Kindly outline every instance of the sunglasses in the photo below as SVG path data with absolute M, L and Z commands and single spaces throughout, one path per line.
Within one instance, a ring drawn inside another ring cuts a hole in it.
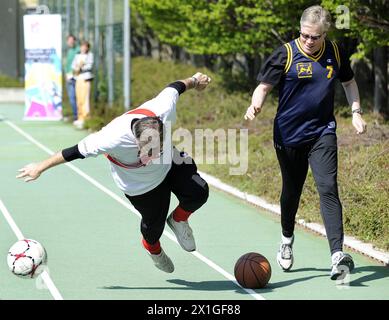
M 306 40 L 311 39 L 312 41 L 316 41 L 320 39 L 321 38 L 323 34 L 315 36 L 310 36 L 312 35 L 305 34 L 300 31 L 300 35 Z

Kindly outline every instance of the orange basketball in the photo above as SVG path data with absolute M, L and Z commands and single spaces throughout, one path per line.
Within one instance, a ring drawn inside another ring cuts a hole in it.
M 271 267 L 269 261 L 263 255 L 254 252 L 250 252 L 243 255 L 238 259 L 235 265 L 234 272 L 235 277 L 237 281 L 241 286 L 245 288 L 256 289 L 265 287 L 269 281 L 271 277 Z

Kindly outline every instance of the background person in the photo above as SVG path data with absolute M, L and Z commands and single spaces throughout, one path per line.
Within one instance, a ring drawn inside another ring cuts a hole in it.
M 66 43 L 68 48 L 67 50 L 65 62 L 65 68 L 66 88 L 69 100 L 72 110 L 73 117 L 73 121 L 77 120 L 78 117 L 77 112 L 76 91 L 75 86 L 76 81 L 73 73 L 72 65 L 75 55 L 79 53 L 80 49 L 76 42 L 76 38 L 73 34 L 68 35 Z
M 76 83 L 75 86 L 76 90 L 77 110 L 78 118 L 73 124 L 78 128 L 83 129 L 85 120 L 89 117 L 90 111 L 90 103 L 91 83 L 94 77 L 92 72 L 93 68 L 93 54 L 90 50 L 90 44 L 86 41 L 82 41 L 80 48 L 80 53 L 76 54 L 72 64 L 73 73 L 76 79 Z

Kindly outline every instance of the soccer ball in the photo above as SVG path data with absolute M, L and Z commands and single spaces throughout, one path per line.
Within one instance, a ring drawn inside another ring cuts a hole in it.
M 24 239 L 18 241 L 9 249 L 7 257 L 7 263 L 10 271 L 17 276 L 24 278 L 35 278 L 44 271 L 44 266 L 47 262 L 47 254 L 45 249 L 38 241 L 30 239 Z

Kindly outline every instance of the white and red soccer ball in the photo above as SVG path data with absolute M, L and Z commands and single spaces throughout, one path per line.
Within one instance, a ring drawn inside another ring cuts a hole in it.
M 47 254 L 45 249 L 38 241 L 31 239 L 24 239 L 18 241 L 9 249 L 7 257 L 7 263 L 10 271 L 17 276 L 24 278 L 35 278 L 44 271 L 44 267 L 47 262 Z

